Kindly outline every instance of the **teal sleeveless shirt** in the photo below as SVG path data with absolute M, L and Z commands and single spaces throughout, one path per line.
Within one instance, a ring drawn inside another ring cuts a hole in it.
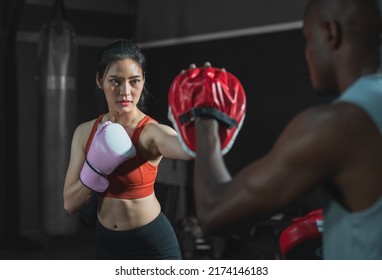
M 324 223 L 323 246 L 323 253 L 324 259 L 339 259 L 343 260 L 348 259 L 382 259 L 382 196 L 376 203 L 366 210 L 355 212 L 350 212 L 345 209 L 333 199 L 328 200 L 324 208 Z M 362 77 L 351 86 L 338 98 L 333 102 L 346 102 L 354 104 L 364 110 L 374 122 L 382 135 L 382 73 L 378 73 Z

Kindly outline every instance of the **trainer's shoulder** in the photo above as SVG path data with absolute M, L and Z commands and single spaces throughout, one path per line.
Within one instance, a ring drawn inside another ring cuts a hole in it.
M 355 134 L 359 134 L 364 129 L 365 125 L 363 113 L 359 108 L 351 104 L 345 103 L 337 103 L 333 104 L 328 104 L 316 106 L 307 109 L 298 114 L 293 121 L 293 125 L 296 129 L 305 131 L 306 132 L 310 131 L 313 136 L 321 135 L 321 137 L 325 135 L 329 136 L 333 139 L 340 139 L 345 140 L 351 137 Z
M 287 136 L 292 139 L 303 139 L 307 142 L 319 142 L 329 144 L 333 144 L 333 142 L 341 142 L 346 140 L 359 129 L 350 125 L 356 117 L 354 113 L 353 114 L 346 108 L 340 108 L 331 104 L 311 107 L 304 110 L 295 116 L 289 123 L 285 131 Z
M 319 105 L 312 107 L 308 108 L 302 111 L 293 118 L 291 123 L 295 126 L 303 128 L 316 128 L 321 126 L 326 127 L 334 125 L 340 122 L 340 112 L 335 108 L 331 105 Z

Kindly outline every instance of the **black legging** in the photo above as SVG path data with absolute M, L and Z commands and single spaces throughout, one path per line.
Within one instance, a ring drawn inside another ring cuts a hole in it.
M 148 260 L 159 259 L 181 259 L 181 254 L 178 241 L 172 226 L 164 214 L 160 213 L 158 217 L 148 224 L 138 228 L 126 231 L 115 231 L 105 228 L 97 219 L 96 232 L 96 238 L 95 259 L 104 260 L 111 259 L 115 260 L 128 259 L 133 259 L 140 260 L 144 259 Z

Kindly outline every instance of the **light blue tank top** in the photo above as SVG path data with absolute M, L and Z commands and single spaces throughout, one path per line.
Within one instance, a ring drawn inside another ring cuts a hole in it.
M 359 259 L 382 259 L 382 196 L 373 206 L 363 211 L 355 212 L 349 212 L 332 199 L 328 200 L 324 208 L 323 254 L 325 259 Z M 378 73 L 362 77 L 350 87 L 337 99 L 333 102 L 347 102 L 357 105 L 365 111 L 375 123 L 382 135 L 382 74 Z

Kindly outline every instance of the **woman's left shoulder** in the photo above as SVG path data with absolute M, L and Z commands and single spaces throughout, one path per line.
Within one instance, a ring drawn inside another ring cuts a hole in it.
M 169 125 L 163 124 L 153 119 L 152 119 L 146 123 L 142 132 L 153 137 L 158 136 L 161 134 L 166 134 L 171 133 L 171 134 L 175 132 L 175 130 L 171 127 Z

